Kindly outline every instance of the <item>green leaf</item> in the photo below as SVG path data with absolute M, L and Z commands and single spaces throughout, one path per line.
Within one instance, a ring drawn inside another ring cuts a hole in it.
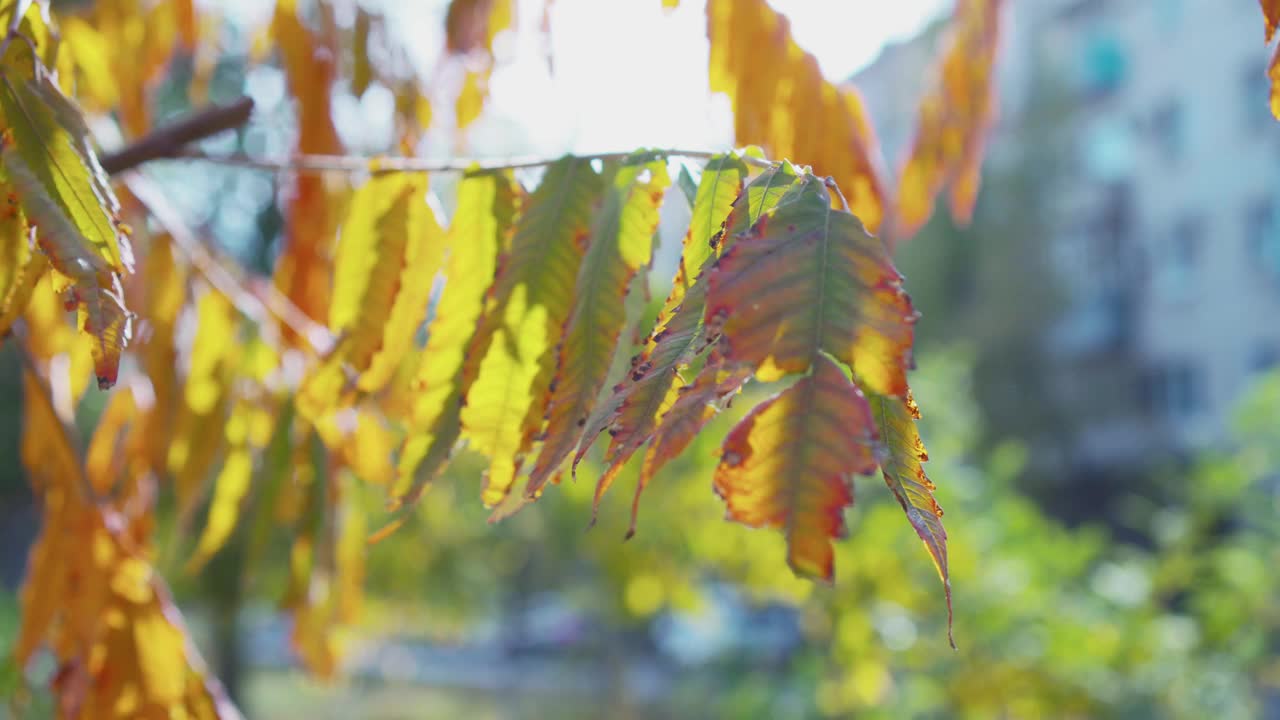
M 670 393 L 684 384 L 678 373 L 714 344 L 716 337 L 704 334 L 703 317 L 707 286 L 704 274 L 716 257 L 716 251 L 724 247 L 724 225 L 728 222 L 747 228 L 764 211 L 773 207 L 798 178 L 790 164 L 776 166 L 759 175 L 742 192 L 743 163 L 734 155 L 711 160 L 703 176 L 694 213 L 693 226 L 685 242 L 685 256 L 692 256 L 697 265 L 684 258 L 663 312 L 658 318 L 658 329 L 650 336 L 640 356 L 635 359 L 628 375 L 616 386 L 604 407 L 589 421 L 574 462 L 575 467 L 604 428 L 609 428 L 612 438 L 607 455 L 609 466 L 597 485 L 597 503 L 624 462 L 652 436 L 660 410 Z M 686 268 L 696 269 L 695 281 L 685 288 Z
M 926 548 L 944 585 L 948 614 L 948 635 L 953 649 L 955 644 L 951 634 L 952 607 L 947 554 L 947 535 L 942 522 L 943 511 L 933 496 L 935 485 L 927 476 L 923 467 L 928 455 L 916 425 L 920 413 L 909 393 L 906 399 L 870 394 L 868 400 L 881 442 L 888 452 L 881 462 L 883 476 Z
M 49 105 L 46 98 L 50 91 L 41 92 L 36 81 L 21 81 L 4 72 L 0 77 L 0 106 L 11 142 L 16 146 L 17 153 L 52 202 L 77 232 L 78 237 L 65 237 L 64 223 L 53 222 L 51 227 L 46 227 L 51 219 L 47 208 L 39 205 L 34 212 L 25 197 L 31 189 L 20 186 L 29 215 L 40 223 L 43 231 L 56 232 L 55 242 L 60 246 L 82 239 L 105 263 L 109 271 L 122 272 L 130 269 L 122 256 L 115 208 L 119 206 L 109 187 L 97 177 L 92 151 L 74 132 L 84 125 L 69 130 L 64 123 L 68 114 L 78 117 L 69 106 L 61 108 L 62 122 L 59 112 Z M 74 278 L 77 274 L 58 268 Z
M 516 223 L 511 251 L 500 266 L 485 316 L 470 352 L 481 360 L 475 380 L 470 384 L 461 418 L 467 446 L 490 457 L 482 500 L 488 506 L 498 505 L 509 492 L 521 464 L 542 424 L 555 365 L 557 341 L 574 305 L 573 288 L 591 232 L 591 221 L 603 190 L 602 177 L 592 169 L 590 159 L 565 157 L 549 166 L 538 188 L 531 195 Z
M 622 304 L 635 273 L 650 261 L 652 241 L 664 192 L 670 184 L 665 158 L 631 157 L 614 170 L 605 193 L 604 205 L 591 234 L 591 243 L 577 278 L 573 311 L 560 348 L 543 448 L 531 473 L 527 495 L 535 496 L 578 445 L 611 365 L 618 337 L 626 319 Z

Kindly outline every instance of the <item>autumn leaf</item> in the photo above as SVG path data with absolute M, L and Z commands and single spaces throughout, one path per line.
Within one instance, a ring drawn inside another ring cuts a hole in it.
M 613 170 L 607 186 L 603 207 L 592 230 L 590 244 L 578 274 L 573 307 L 559 351 L 547 417 L 543 446 L 531 473 L 526 495 L 533 498 L 577 447 L 611 365 L 617 340 L 626 319 L 622 306 L 632 279 L 642 266 L 649 263 L 663 193 L 670 184 L 665 158 L 649 159 L 643 154 L 624 161 Z
M 411 504 L 448 459 L 461 433 L 461 402 L 466 395 L 464 363 L 484 308 L 487 292 L 498 264 L 498 258 L 507 248 L 517 205 L 517 188 L 510 173 L 476 173 L 465 178 L 460 186 L 457 207 L 446 238 L 448 251 L 447 280 L 428 330 L 428 337 L 414 385 L 417 396 L 410 421 L 410 431 L 401 450 L 398 478 L 393 494 L 400 504 Z
M 238 343 L 228 341 L 238 338 L 238 319 L 229 299 L 217 292 L 207 288 L 196 297 L 196 327 L 190 350 L 188 367 L 171 441 L 167 451 L 166 465 L 173 478 L 180 517 L 192 512 L 200 499 L 204 481 L 225 445 L 224 424 L 232 404 L 231 393 L 232 374 L 237 358 Z
M 756 368 L 758 378 L 768 381 L 807 370 L 820 350 L 828 353 L 853 368 L 875 392 L 897 396 L 906 395 L 906 371 L 910 366 L 915 313 L 881 241 L 868 234 L 854 215 L 834 209 L 823 181 L 810 175 L 801 179 L 775 208 L 763 213 L 750 229 L 737 235 L 709 275 L 705 322 L 722 328 L 721 351 L 729 364 L 744 363 Z
M 240 443 L 232 446 L 224 458 L 213 485 L 214 489 L 209 512 L 195 550 L 186 563 L 186 572 L 191 573 L 197 572 L 229 539 L 238 522 L 241 508 L 250 489 L 253 467 L 253 456 L 247 444 Z
M 414 334 L 425 318 L 433 279 L 443 260 L 444 235 L 425 200 L 425 179 L 403 174 L 374 177 L 354 194 L 341 230 L 335 261 L 334 281 L 329 312 L 329 328 L 340 341 L 299 390 L 299 410 L 314 421 L 326 410 L 336 407 L 348 385 L 370 393 L 383 387 L 411 347 Z
M 445 23 L 446 37 L 446 50 L 450 55 L 461 56 L 466 60 L 462 84 L 455 101 L 455 121 L 457 129 L 465 128 L 477 119 L 481 113 L 488 93 L 488 83 L 494 67 L 493 42 L 498 33 L 511 26 L 515 17 L 514 0 L 451 0 L 447 10 Z
M 1280 0 L 1259 0 L 1265 19 L 1265 42 L 1270 43 L 1280 22 Z
M 274 269 L 274 282 L 281 292 L 309 318 L 320 321 L 327 317 L 332 275 L 332 241 L 341 214 L 338 193 L 323 175 L 301 174 L 285 190 L 284 211 L 286 222 L 282 253 Z M 343 149 L 332 119 L 330 89 L 335 79 L 337 54 L 331 38 L 306 26 L 300 18 L 296 0 L 278 0 L 272 20 L 273 35 L 278 41 L 289 91 L 297 103 L 296 112 L 299 119 L 297 151 L 304 153 L 339 153 Z M 297 344 L 302 342 L 290 328 L 285 335 Z
M 7 335 L 13 324 L 23 313 L 38 281 L 49 266 L 43 253 L 33 251 L 28 223 L 22 210 L 15 190 L 7 184 L 0 184 L 0 193 L 5 196 L 4 205 L 0 205 L 0 337 Z
M 680 304 L 689 287 L 701 272 L 708 259 L 717 254 L 720 244 L 718 240 L 735 202 L 741 193 L 748 174 L 746 165 L 737 154 L 713 157 L 705 166 L 693 202 L 689 229 L 684 238 L 682 252 L 672 289 L 664 305 L 664 314 L 668 314 Z
M 0 108 L 7 124 L 0 152 L 7 176 L 16 189 L 28 219 L 38 226 L 36 241 L 55 269 L 71 280 L 70 303 L 78 308 L 80 328 L 96 339 L 92 347 L 99 387 L 106 389 L 116 382 L 121 353 L 131 334 L 130 315 L 123 304 L 119 275 L 132 269 L 129 245 L 117 228 L 116 210 L 118 205 L 84 136 L 83 123 L 74 107 L 64 103 L 57 89 L 34 80 L 25 81 L 0 73 Z
M 468 391 L 461 417 L 464 437 L 470 447 L 490 457 L 482 500 L 489 506 L 498 503 L 509 492 L 524 456 L 541 427 L 555 365 L 555 348 L 574 305 L 572 291 L 589 239 L 592 218 L 603 191 L 603 181 L 587 159 L 565 157 L 549 166 L 540 184 L 525 204 L 515 227 L 511 250 L 499 267 L 484 319 L 473 342 L 472 353 L 481 358 L 477 374 Z
M 607 427 L 611 437 L 606 456 L 608 467 L 597 483 L 595 507 L 627 460 L 652 437 L 661 411 L 684 383 L 679 373 L 713 342 L 704 336 L 702 319 L 706 294 L 705 270 L 726 244 L 724 228 L 735 208 L 739 208 L 735 224 L 751 222 L 762 210 L 772 206 L 796 177 L 788 166 L 774 166 L 753 180 L 744 193 L 742 187 L 745 166 L 738 157 L 728 156 L 710 161 L 695 196 L 692 221 L 673 286 L 658 320 L 656 331 L 650 335 L 627 376 L 614 388 L 608 402 L 587 422 L 584 437 L 574 459 L 575 468 L 599 434 Z
M 969 223 L 977 197 L 984 143 L 996 111 L 994 67 L 999 41 L 999 24 L 1002 0 L 959 0 L 955 5 L 947 43 L 940 59 L 932 85 L 921 101 L 916 132 L 908 158 L 900 174 L 894 232 L 895 237 L 904 239 L 914 234 L 931 216 L 936 198 L 944 187 L 948 187 L 952 216 L 961 223 Z
M 131 388 L 121 388 L 111 394 L 91 437 L 85 457 L 85 473 L 90 485 L 98 495 L 109 495 L 118 479 L 127 474 L 131 476 L 138 472 L 137 462 L 140 458 L 140 443 L 136 434 L 130 436 L 129 429 L 138 420 L 139 410 Z
M 167 236 L 153 237 L 143 257 L 139 278 L 143 289 L 139 314 L 147 329 L 133 351 L 150 382 L 155 399 L 145 418 L 149 463 L 155 472 L 165 472 L 168 449 L 181 398 L 178 371 L 177 327 L 180 315 L 188 299 L 188 268 L 176 258 L 172 240 Z
M 879 175 L 880 151 L 858 94 L 850 88 L 837 87 L 824 79 L 815 58 L 795 44 L 786 18 L 769 7 L 765 0 L 709 0 L 707 4 L 707 34 L 710 41 L 710 88 L 728 94 L 733 105 L 736 142 L 763 145 L 772 155 L 810 163 L 817 174 L 834 177 L 848 198 L 852 210 L 873 233 L 879 228 L 887 203 Z
M 944 585 L 948 612 L 948 636 L 953 649 L 956 645 L 951 635 L 951 590 L 947 559 L 947 535 L 942 523 L 943 510 L 933 497 L 934 484 L 927 476 L 922 465 L 929 457 L 916 427 L 919 411 L 909 393 L 906 399 L 871 394 L 868 399 L 879 437 L 888 454 L 880 461 L 883 476 L 930 555 Z
M 826 355 L 818 354 L 809 373 L 781 393 L 760 404 L 735 426 L 724 442 L 713 482 L 716 492 L 726 502 L 729 518 L 750 526 L 782 529 L 787 537 L 789 566 L 798 574 L 831 581 L 834 571 L 834 552 L 830 541 L 846 534 L 843 510 L 853 503 L 853 475 L 871 473 L 876 467 L 874 452 L 876 432 L 867 401 L 846 374 Z
M 699 374 L 690 385 L 675 388 L 674 394 L 668 396 L 669 406 L 660 410 L 653 430 L 647 439 L 648 443 L 633 499 L 628 537 L 635 533 L 641 494 L 660 469 L 680 454 L 694 440 L 705 425 L 729 403 L 751 377 L 751 371 L 746 368 L 722 369 L 717 359 L 709 363 L 710 368 Z
M 100 196 L 110 188 L 97 177 L 96 160 L 82 154 L 85 144 L 65 128 L 32 81 L 20 81 L 4 74 L 0 78 L 0 104 L 10 136 L 5 151 L 5 168 L 18 190 L 28 216 L 40 226 L 46 253 L 60 272 L 77 280 L 87 273 L 127 272 L 128 251 L 122 255 L 115 211 L 118 206 L 114 195 Z

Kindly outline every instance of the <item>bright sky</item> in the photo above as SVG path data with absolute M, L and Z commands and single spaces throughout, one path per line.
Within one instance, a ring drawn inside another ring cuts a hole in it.
M 493 157 L 526 154 L 545 155 L 626 150 L 642 146 L 716 150 L 730 145 L 732 121 L 726 97 L 711 98 L 708 91 L 704 0 L 683 0 L 675 11 L 665 11 L 660 0 L 554 0 L 550 44 L 555 73 L 547 68 L 547 39 L 539 30 L 545 0 L 517 0 L 520 32 L 500 34 L 498 52 L 506 57 L 491 81 L 491 98 L 483 117 L 471 130 L 472 153 Z M 827 78 L 841 82 L 874 59 L 885 44 L 910 37 L 951 6 L 953 0 L 768 0 L 788 17 L 797 43 L 816 56 Z M 363 4 L 383 10 L 406 37 L 406 50 L 429 75 L 443 43 L 442 17 L 445 0 L 359 0 Z M 384 91 L 367 93 L 360 103 L 347 98 L 334 107 L 347 144 L 359 151 L 362 139 L 390 137 L 391 95 Z M 217 6 L 230 15 L 267 21 L 269 4 L 251 0 L 198 0 L 203 5 Z M 430 155 L 451 156 L 455 146 L 428 147 Z M 281 77 L 271 80 L 283 92 Z
M 605 151 L 647 146 L 717 148 L 729 143 L 731 118 L 726 101 L 708 99 L 704 2 L 684 0 L 676 11 L 664 11 L 659 0 L 556 0 L 553 6 L 551 43 L 556 73 L 548 74 L 542 40 L 536 32 L 520 33 L 513 61 L 493 78 L 491 119 L 478 128 L 473 140 L 489 154 Z M 951 0 L 770 0 L 771 4 L 790 18 L 797 43 L 815 55 L 828 78 L 842 81 L 875 58 L 884 44 L 910 37 L 950 6 Z M 520 23 L 525 28 L 538 28 L 542 0 L 520 0 Z M 529 136 L 518 143 L 508 137 L 515 124 L 527 129 Z

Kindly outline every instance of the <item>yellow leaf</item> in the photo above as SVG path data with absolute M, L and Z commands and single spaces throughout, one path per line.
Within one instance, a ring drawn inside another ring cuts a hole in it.
M 480 173 L 467 176 L 460 185 L 457 207 L 447 237 L 449 257 L 444 288 L 428 330 L 427 344 L 413 385 L 417 394 L 409 424 L 409 434 L 402 448 L 397 483 L 392 493 L 403 502 L 412 502 L 448 458 L 460 432 L 460 404 L 465 395 L 464 362 L 468 359 L 467 351 L 483 311 L 486 293 L 496 270 L 498 255 L 507 248 L 517 200 L 516 186 L 510 173 Z M 471 356 L 472 364 L 481 360 Z
M 567 157 L 549 165 L 540 185 L 523 207 L 515 229 L 511 251 L 498 271 L 489 305 L 472 346 L 475 355 L 482 358 L 476 376 L 467 393 L 461 417 L 468 446 L 490 457 L 483 496 L 486 505 L 496 505 L 511 488 L 518 467 L 542 424 L 548 391 L 555 368 L 555 345 L 573 307 L 573 297 L 566 283 L 578 274 L 590 230 L 590 221 L 604 186 L 587 159 Z
M 649 159 L 642 154 L 624 161 L 610 176 L 601 213 L 595 224 L 587 251 L 578 274 L 574 304 L 559 352 L 543 447 L 531 472 L 526 496 L 535 495 L 577 447 L 613 360 L 615 345 L 626 318 L 621 308 L 635 273 L 649 261 L 661 203 L 670 180 L 664 159 Z
M 237 524 L 242 504 L 248 493 L 252 476 L 253 460 L 250 449 L 245 445 L 236 445 L 229 450 L 214 485 L 214 494 L 205 526 L 193 554 L 186 565 L 187 572 L 196 572 L 226 543 Z M 240 405 L 235 412 L 244 412 L 245 405 Z
M 128 468 L 129 462 L 135 455 L 136 448 L 127 447 L 130 425 L 137 419 L 137 408 L 132 391 L 125 387 L 112 393 L 98 421 L 86 452 L 85 469 L 91 485 L 100 494 L 106 494 Z

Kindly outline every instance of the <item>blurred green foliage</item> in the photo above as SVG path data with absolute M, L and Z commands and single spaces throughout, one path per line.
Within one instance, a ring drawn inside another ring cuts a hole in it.
M 720 522 L 724 510 L 709 488 L 715 448 L 734 417 L 752 403 L 738 402 L 645 492 L 637 537 L 623 543 L 634 473 L 607 497 L 595 530 L 584 532 L 597 464 L 506 522 L 490 526 L 476 498 L 478 466 L 465 454 L 424 501 L 418 519 L 369 552 L 370 606 L 362 633 L 463 643 L 476 626 L 548 591 L 605 620 L 589 653 L 605 664 L 655 614 L 671 609 L 693 611 L 712 601 L 704 592 L 713 579 L 742 585 L 756 602 L 795 604 L 805 636 L 799 652 L 777 664 L 716 661 L 682 671 L 663 711 L 679 717 L 995 717 L 1254 718 L 1280 693 L 1280 586 L 1276 488 L 1280 432 L 1273 419 L 1280 404 L 1280 375 L 1261 385 L 1243 410 L 1237 448 L 1202 458 L 1188 474 L 1165 478 L 1181 502 L 1133 513 L 1155 543 L 1150 548 L 1121 544 L 1105 528 L 1086 525 L 1070 529 L 1051 519 L 1016 488 L 1028 452 L 1015 442 L 977 452 L 983 422 L 971 396 L 972 350 L 931 352 L 913 379 L 925 416 L 923 430 L 950 533 L 958 651 L 947 648 L 943 594 L 927 555 L 879 478 L 859 478 L 849 540 L 838 545 L 837 580 L 831 588 L 796 580 L 786 567 L 781 536 Z

